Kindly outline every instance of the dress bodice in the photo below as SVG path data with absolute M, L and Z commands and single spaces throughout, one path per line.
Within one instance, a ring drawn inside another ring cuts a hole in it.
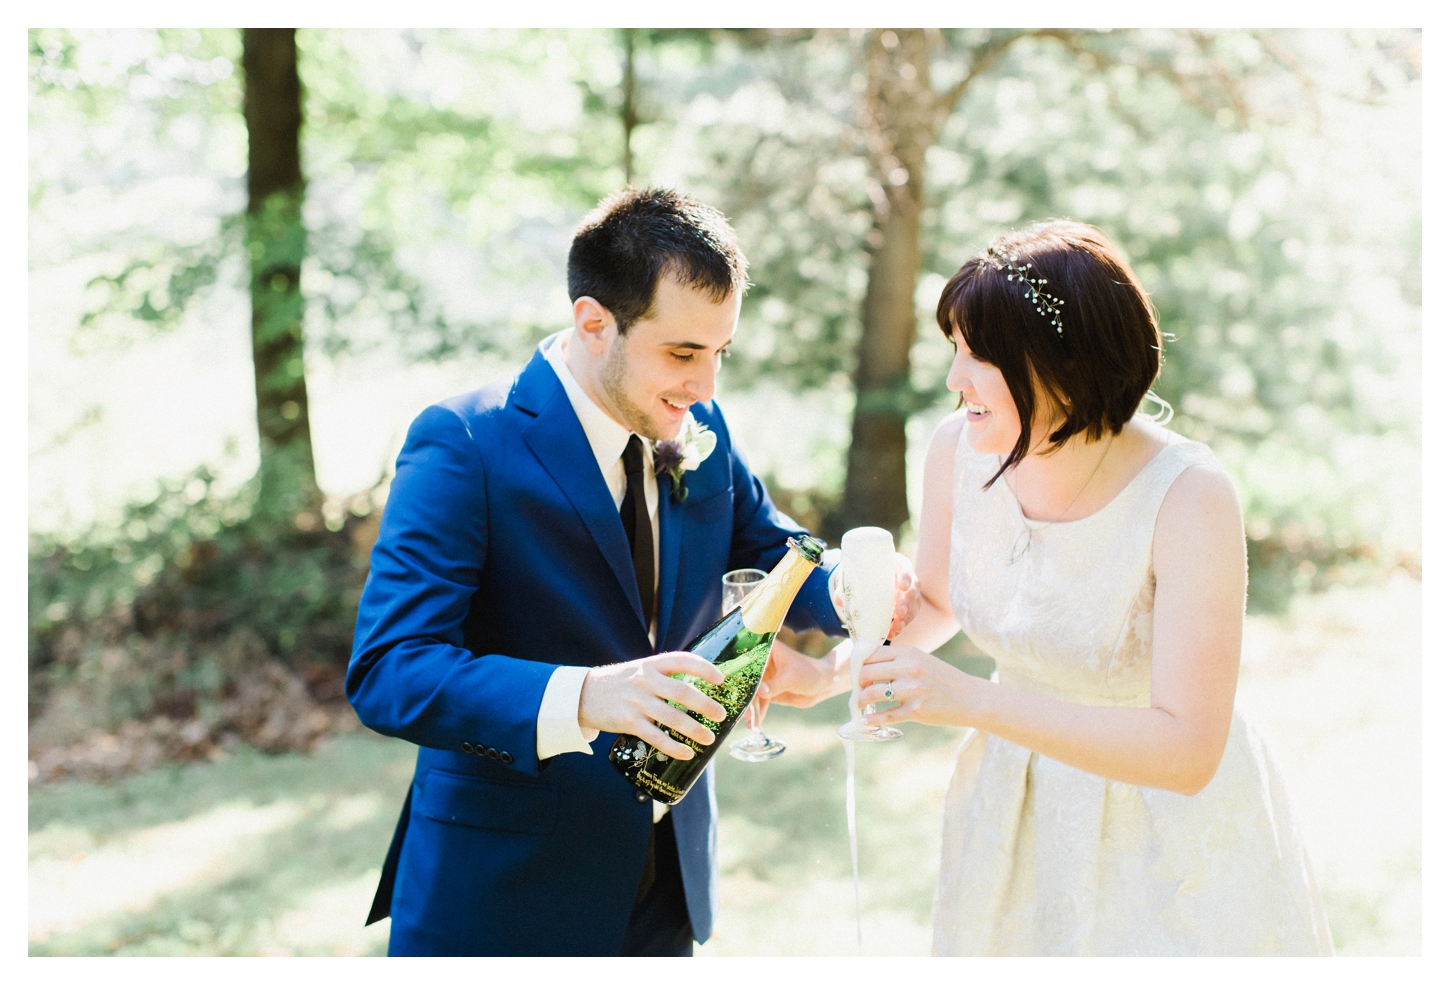
M 1092 705 L 1147 706 L 1149 697 L 1154 588 L 1152 545 L 1157 514 L 1167 490 L 1185 469 L 1196 466 L 1220 469 L 1209 447 L 1154 426 L 1168 442 L 1107 505 L 1085 518 L 1052 524 L 1027 520 L 1004 479 L 982 488 L 1001 465 L 998 456 L 973 452 L 962 432 L 955 457 L 950 579 L 952 609 L 970 639 L 997 662 L 1000 681 L 1017 688 Z
M 1129 784 L 1077 769 L 976 728 L 965 734 L 944 804 L 941 866 L 933 915 L 933 953 L 947 955 L 1232 955 L 1333 953 L 1328 926 L 1281 772 L 1253 725 L 1236 710 L 1216 776 L 1194 796 Z M 1157 517 L 1167 490 L 1188 467 L 1220 468 L 1208 447 L 1159 429 L 1166 444 L 1105 507 L 1080 520 L 1055 523 L 1027 522 L 1005 481 L 981 488 L 1000 466 L 996 456 L 977 454 L 961 437 L 955 456 L 949 579 L 953 611 L 970 638 L 997 661 L 1000 685 L 1081 705 L 1142 707 L 1149 705 L 1155 580 L 1152 548 Z

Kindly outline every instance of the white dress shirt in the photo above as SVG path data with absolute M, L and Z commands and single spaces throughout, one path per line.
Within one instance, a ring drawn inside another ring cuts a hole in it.
M 617 509 L 621 506 L 627 490 L 627 479 L 621 456 L 632 433 L 610 417 L 586 394 L 569 368 L 564 355 L 564 335 L 560 334 L 545 351 L 545 359 L 555 371 L 579 420 Z M 592 755 L 590 744 L 599 734 L 597 729 L 583 727 L 578 720 L 579 703 L 588 667 L 561 665 L 554 671 L 546 685 L 536 723 L 536 756 L 541 760 L 563 753 L 576 752 Z M 641 436 L 644 452 L 646 503 L 650 519 L 655 560 L 655 579 L 658 588 L 659 552 L 658 484 L 653 479 L 653 442 Z M 832 569 L 831 597 L 838 616 L 843 613 L 839 601 L 838 572 Z M 838 566 L 840 551 L 826 551 L 822 566 L 833 569 Z M 657 822 L 669 808 L 654 801 L 654 818 Z M 649 635 L 652 644 L 656 642 L 657 619 L 652 619 Z
M 622 456 L 632 432 L 613 420 L 584 391 L 567 365 L 562 334 L 545 350 L 545 357 L 556 373 L 577 416 L 618 510 L 628 489 Z M 583 682 L 590 667 L 561 666 L 550 676 L 542 699 L 536 725 L 536 752 L 540 760 L 565 752 L 593 753 L 589 743 L 598 736 L 598 730 L 581 727 L 577 718 Z M 652 440 L 642 438 L 646 482 L 644 488 L 655 558 L 656 588 L 658 584 L 659 556 L 658 483 L 654 481 Z M 652 619 L 649 635 L 651 642 L 655 642 L 657 619 Z

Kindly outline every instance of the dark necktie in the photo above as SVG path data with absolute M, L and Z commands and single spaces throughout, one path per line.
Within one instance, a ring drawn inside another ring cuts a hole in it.
M 627 479 L 627 488 L 620 510 L 621 519 L 630 545 L 638 589 L 646 625 L 652 622 L 654 606 L 654 559 L 652 531 L 645 497 L 643 449 L 641 439 L 636 435 L 631 435 L 622 456 Z

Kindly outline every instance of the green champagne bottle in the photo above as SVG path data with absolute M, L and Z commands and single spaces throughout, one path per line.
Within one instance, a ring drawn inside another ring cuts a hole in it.
M 684 679 L 724 706 L 726 719 L 717 723 L 689 710 L 681 708 L 716 734 L 715 742 L 707 747 L 667 727 L 670 737 L 692 749 L 696 755 L 691 760 L 672 759 L 636 735 L 620 735 L 611 748 L 608 759 L 629 782 L 655 800 L 670 805 L 677 804 L 703 774 L 714 752 L 723 745 L 731 729 L 752 701 L 764 673 L 773 642 L 798 591 L 812 569 L 819 565 L 826 545 L 814 537 L 789 538 L 789 550 L 771 572 L 747 598 L 684 648 L 710 661 L 724 674 L 723 684 L 713 685 L 688 675 Z

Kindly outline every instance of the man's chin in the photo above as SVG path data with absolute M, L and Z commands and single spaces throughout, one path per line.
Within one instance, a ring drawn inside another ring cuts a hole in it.
M 651 417 L 651 424 L 657 433 L 653 440 L 673 440 L 678 437 L 686 419 L 689 413 L 689 408 L 677 409 L 668 404 L 663 404 L 667 409 Z
M 652 422 L 651 433 L 647 434 L 640 432 L 643 436 L 655 441 L 672 441 L 679 437 L 680 429 L 679 425 L 663 425 L 657 422 Z

